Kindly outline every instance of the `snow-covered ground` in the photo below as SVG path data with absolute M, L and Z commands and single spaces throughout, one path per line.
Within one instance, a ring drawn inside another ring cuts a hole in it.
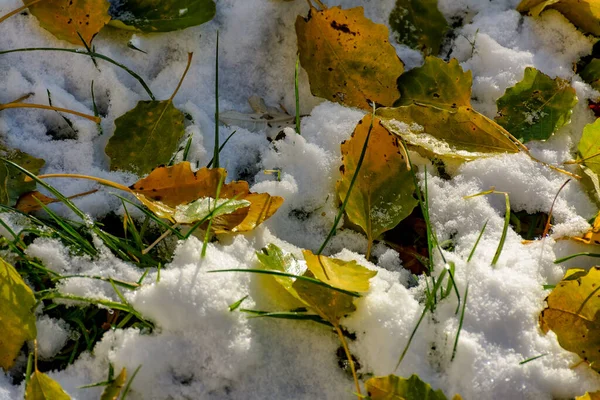
M 173 261 L 163 269 L 159 283 L 153 271 L 139 290 L 124 293 L 133 306 L 158 327 L 151 335 L 134 329 L 108 331 L 91 353 L 86 353 L 66 370 L 49 374 L 75 399 L 98 399 L 101 389 L 77 389 L 82 385 L 105 380 L 109 364 L 132 371 L 143 365 L 132 385 L 130 399 L 352 399 L 352 379 L 338 367 L 336 336 L 325 327 L 307 322 L 247 318 L 243 313 L 228 311 L 228 305 L 248 294 L 244 307 L 265 310 L 283 310 L 286 306 L 272 300 L 268 278 L 246 274 L 206 274 L 211 269 L 256 267 L 255 252 L 271 242 L 299 255 L 301 247 L 316 250 L 330 229 L 337 209 L 335 185 L 341 160 L 340 143 L 348 138 L 364 113 L 312 97 L 304 70 L 299 83 L 303 115 L 301 137 L 291 131 L 275 145 L 269 143 L 264 132 L 253 133 L 240 128 L 220 155 L 231 179 L 249 179 L 253 190 L 285 197 L 285 203 L 272 218 L 252 233 L 222 238 L 208 247 L 207 258 L 200 258 L 202 242 L 193 237 L 177 247 Z M 457 248 L 444 256 L 456 264 L 456 281 L 461 294 L 469 283 L 469 300 L 455 360 L 450 361 L 457 328 L 456 298 L 452 296 L 425 319 L 397 372 L 393 369 L 423 309 L 423 283 L 413 286 L 396 253 L 379 243 L 374 250 L 377 266 L 365 261 L 366 238 L 347 229 L 333 238 L 327 252 L 377 270 L 370 292 L 357 302 L 358 311 L 341 323 L 357 336 L 349 345 L 364 374 L 409 376 L 414 373 L 449 396 L 459 392 L 465 399 L 540 399 L 569 398 L 600 388 L 600 376 L 584 365 L 572 368 L 579 358 L 560 348 L 553 334 L 543 336 L 536 322 L 548 293 L 541 285 L 558 283 L 568 266 L 588 267 L 592 261 L 577 258 L 569 265 L 554 265 L 555 258 L 582 250 L 578 243 L 550 238 L 527 246 L 511 229 L 497 267 L 490 267 L 504 223 L 504 197 L 498 196 L 463 198 L 492 187 L 509 193 L 513 210 L 547 211 L 566 177 L 517 154 L 473 161 L 462 166 L 451 181 L 428 175 L 431 219 L 440 240 L 453 239 Z M 214 76 L 216 32 L 220 33 L 220 108 L 249 112 L 247 99 L 254 94 L 265 98 L 267 104 L 294 110 L 295 19 L 309 10 L 306 1 L 246 0 L 218 0 L 216 19 L 199 27 L 168 34 L 133 36 L 128 32 L 106 29 L 94 40 L 97 51 L 118 59 L 145 78 L 159 100 L 169 98 L 184 69 L 188 52 L 194 52 L 194 62 L 174 104 L 193 118 L 186 131 L 194 136 L 190 160 L 205 163 L 210 159 L 214 137 Z M 519 0 L 439 0 L 439 7 L 449 21 L 462 23 L 441 53 L 458 59 L 464 68 L 473 71 L 473 103 L 475 108 L 493 119 L 498 97 L 522 78 L 526 66 L 532 66 L 553 77 L 571 78 L 579 99 L 571 122 L 546 143 L 531 143 L 532 152 L 543 161 L 558 163 L 570 158 L 584 126 L 595 118 L 587 108 L 587 99 L 597 94 L 573 72 L 572 64 L 591 52 L 592 42 L 557 12 L 550 10 L 537 19 L 524 17 L 514 10 Z M 0 115 L 0 135 L 12 146 L 46 160 L 45 173 L 65 172 L 95 175 L 130 185 L 138 178 L 130 174 L 109 172 L 104 148 L 114 129 L 114 120 L 147 97 L 141 85 L 123 71 L 104 62 L 96 70 L 88 56 L 47 52 L 0 55 L 0 104 L 32 92 L 31 101 L 46 104 L 49 89 L 54 105 L 92 114 L 91 81 L 102 113 L 103 136 L 92 122 L 72 117 L 79 138 L 53 141 L 46 133 L 61 124 L 57 113 L 9 109 Z M 27 251 L 60 273 L 74 272 L 136 281 L 143 272 L 106 252 L 97 260 L 73 257 L 57 242 L 39 239 Z M 554 207 L 554 238 L 582 233 L 597 209 L 577 183 L 572 182 L 562 191 Z M 32 16 L 18 15 L 0 24 L 0 49 L 67 46 L 42 29 Z M 70 333 L 64 323 L 44 318 L 38 322 L 40 352 L 52 356 Z M 94 217 L 121 210 L 120 200 L 105 189 L 75 202 Z M 73 278 L 60 284 L 61 292 L 118 300 L 108 284 Z M 394 0 L 326 0 L 326 5 L 365 6 L 367 17 L 386 25 Z M 97 187 L 86 181 L 57 179 L 50 182 L 68 195 Z M 22 397 L 23 386 L 16 386 L 0 371 L 0 400 Z M 422 63 L 419 53 L 401 46 L 395 47 L 408 69 Z M 472 262 L 465 261 L 486 219 L 488 226 Z M 0 0 L 0 16 L 20 6 L 20 0 Z M 262 170 L 281 168 L 281 182 Z M 547 353 L 544 357 L 520 366 L 521 360 Z M 147 54 L 126 47 L 130 39 Z M 221 126 L 222 138 L 232 130 Z

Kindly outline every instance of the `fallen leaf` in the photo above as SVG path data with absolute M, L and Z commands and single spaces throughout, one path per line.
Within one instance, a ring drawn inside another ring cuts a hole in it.
M 411 147 L 429 157 L 439 157 L 445 161 L 452 160 L 470 160 L 481 157 L 493 156 L 499 153 L 518 153 L 520 149 L 515 142 L 503 128 L 491 120 L 469 107 L 461 106 L 451 110 L 425 105 L 415 104 L 408 106 L 393 108 L 382 108 L 377 110 L 376 114 L 381 120 L 381 124 L 391 132 L 400 137 Z
M 174 106 L 171 99 L 163 101 L 140 101 L 136 107 L 115 120 L 116 129 L 104 150 L 110 159 L 110 169 L 129 171 L 142 175 L 149 173 L 158 165 L 167 164 L 176 150 L 185 132 L 184 123 L 185 115 Z
M 169 32 L 199 25 L 211 20 L 215 16 L 216 10 L 216 6 L 214 0 L 128 0 L 126 1 L 118 1 L 112 2 L 110 13 L 113 19 L 111 25 L 118 28 L 130 30 L 136 30 L 144 32 Z
M 438 0 L 397 0 L 396 4 L 389 17 L 389 23 L 391 28 L 398 43 L 406 45 L 414 49 L 422 51 L 425 55 L 438 54 L 443 40 L 449 27 L 445 18 L 438 8 Z
M 600 59 L 593 59 L 579 74 L 582 79 L 587 83 L 591 85 L 595 90 L 600 90 Z
M 600 215 L 597 215 L 592 226 L 584 235 L 577 237 L 572 237 L 573 240 L 581 242 L 585 244 L 589 244 L 600 245 Z
M 373 241 L 378 239 L 383 233 L 393 228 L 411 213 L 418 203 L 417 199 L 413 196 L 415 189 L 413 178 L 411 173 L 407 166 L 407 161 L 400 150 L 400 145 L 397 138 L 381 125 L 378 118 L 372 119 L 372 115 L 367 115 L 358 123 L 351 138 L 341 144 L 342 164 L 340 170 L 342 177 L 337 183 L 337 193 L 341 201 L 345 201 L 352 179 L 355 173 L 367 134 L 373 121 L 369 142 L 362 165 L 345 208 L 345 212 L 352 223 L 360 226 L 367 236 L 368 242 L 367 259 L 369 256 Z
M 318 279 L 329 284 L 329 285 L 349 291 L 363 293 L 369 291 L 369 280 L 378 273 L 360 265 L 355 261 L 345 261 L 320 255 L 315 255 L 309 250 L 303 250 L 303 255 L 307 265 L 308 270 Z
M 471 106 L 472 71 L 465 72 L 456 59 L 452 59 L 448 62 L 436 57 L 428 56 L 422 66 L 411 70 L 401 75 L 397 82 L 401 95 L 395 106 L 411 105 L 417 103 L 450 109 L 460 106 Z
M 308 74 L 312 93 L 317 96 L 349 106 L 371 110 L 371 102 L 389 107 L 400 96 L 396 86 L 396 80 L 402 73 L 404 68 L 393 46 L 388 42 L 389 32 L 385 25 L 374 23 L 365 17 L 363 6 L 344 10 L 339 7 L 328 8 L 320 11 L 311 6 L 307 19 L 299 16 L 296 21 L 296 28 L 301 64 Z
M 583 133 L 578 145 L 578 151 L 583 164 L 598 176 L 600 173 L 600 119 L 597 119 L 594 123 L 586 125 L 583 131 Z
M 300 276 L 304 275 L 307 269 L 304 265 L 299 262 L 292 254 L 285 253 L 277 246 L 273 244 L 269 244 L 259 252 L 256 253 L 260 264 L 265 269 L 278 271 Z M 298 305 L 307 306 L 307 305 L 293 287 L 295 280 L 296 279 L 292 277 L 272 275 L 272 277 L 277 284 L 298 301 L 297 303 L 291 303 L 297 307 Z
M 127 377 L 127 372 L 126 368 L 122 368 L 120 374 L 106 387 L 101 395 L 100 400 L 117 400 L 122 390 L 125 385 Z
M 96 34 L 112 19 L 108 13 L 110 3 L 106 0 L 44 0 L 34 4 L 29 7 L 31 14 L 37 18 L 41 27 L 47 30 L 59 39 L 64 40 L 76 45 L 83 45 L 80 34 L 87 46 L 91 46 L 91 42 Z M 28 5 L 34 2 L 34 0 L 23 0 L 24 4 Z
M 28 287 L 14 267 L 0 258 L 0 366 L 6 370 L 11 368 L 23 345 L 26 341 L 35 339 L 37 334 L 34 311 L 33 311 L 36 301 L 32 290 Z
M 20 197 L 15 206 L 16 209 L 24 213 L 29 213 L 40 210 L 43 208 L 40 204 L 40 202 L 44 205 L 48 205 L 62 201 L 57 199 L 48 197 L 37 191 L 33 191 L 24 194 Z M 96 192 L 98 190 L 93 190 L 67 197 L 69 199 L 73 199 L 78 197 L 82 197 Z
M 219 121 L 229 126 L 236 126 L 254 132 L 266 130 L 269 137 L 273 136 L 286 127 L 294 125 L 295 117 L 290 115 L 285 111 L 281 111 L 276 108 L 267 106 L 262 98 L 253 95 L 248 101 L 253 111 L 250 115 L 235 111 L 227 111 L 219 113 Z
M 568 271 L 563 279 L 555 288 L 546 299 L 547 306 L 542 312 L 539 319 L 542 331 L 546 333 L 551 329 L 556 335 L 559 343 L 564 349 L 576 353 L 596 371 L 600 373 L 600 267 L 592 267 L 589 271 L 574 269 Z
M 540 15 L 540 13 L 546 9 L 555 9 L 561 13 L 577 27 L 588 33 L 590 33 L 596 36 L 600 36 L 600 2 L 597 0 L 524 0 L 518 5 L 517 10 L 522 13 L 526 13 L 531 16 L 536 17 Z
M 434 391 L 429 384 L 422 381 L 417 375 L 413 374 L 410 378 L 406 379 L 395 375 L 390 375 L 382 377 L 374 377 L 369 379 L 365 385 L 371 400 L 447 400 L 447 398 L 441 390 Z M 459 400 L 462 398 L 458 395 L 454 395 L 453 400 Z
M 59 383 L 52 379 L 47 375 L 36 370 L 31 376 L 25 392 L 25 400 L 71 400 L 70 396 L 63 390 Z
M 600 391 L 596 391 L 598 392 L 585 392 L 587 393 L 582 396 L 579 396 L 574 399 L 577 400 L 600 400 Z
M 548 140 L 553 133 L 566 124 L 570 123 L 572 110 L 578 102 L 575 90 L 568 81 L 559 77 L 554 79 L 532 67 L 528 67 L 525 71 L 524 78 L 514 86 L 507 89 L 504 95 L 497 101 L 498 111 L 495 121 L 523 143 L 533 140 Z
M 34 190 L 36 186 L 35 182 L 30 180 L 26 180 L 27 176 L 19 171 L 15 168 L 4 163 L 0 163 L 0 203 L 9 206 L 14 206 L 21 195 Z M 46 161 L 34 157 L 26 153 L 17 150 L 8 152 L 5 156 L 6 159 L 13 162 L 35 174 L 38 174 L 40 170 L 44 165 Z

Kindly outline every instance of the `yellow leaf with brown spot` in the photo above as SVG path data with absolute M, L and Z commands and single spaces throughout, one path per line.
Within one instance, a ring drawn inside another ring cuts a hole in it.
M 593 267 L 587 272 L 583 270 L 569 270 L 561 282 L 557 285 L 546 299 L 547 306 L 542 312 L 539 319 L 542 331 L 546 333 L 551 329 L 556 335 L 559 343 L 564 349 L 576 353 L 596 371 L 600 373 L 600 267 Z
M 6 370 L 11 368 L 23 345 L 28 340 L 32 340 L 36 338 L 37 333 L 33 308 L 36 302 L 33 292 L 26 284 L 20 275 L 12 265 L 0 258 L 0 366 Z
M 342 143 L 341 148 L 342 155 L 341 178 L 337 183 L 337 193 L 343 203 L 346 199 L 351 182 L 355 174 L 365 141 L 370 130 L 369 141 L 363 162 L 347 203 L 345 211 L 351 222 L 361 227 L 367 236 L 368 242 L 367 254 L 369 255 L 372 244 L 383 233 L 392 229 L 411 213 L 418 203 L 417 199 L 413 196 L 415 189 L 413 177 L 407 166 L 407 160 L 402 154 L 398 139 L 380 124 L 379 118 L 373 119 L 371 115 L 367 115 L 358 124 L 350 139 Z
M 93 38 L 110 20 L 111 18 L 108 12 L 110 4 L 107 0 L 44 0 L 37 2 L 34 0 L 23 0 L 25 6 L 35 2 L 28 10 L 38 19 L 40 26 L 47 30 L 59 39 L 67 41 L 73 44 L 83 46 L 82 41 L 78 34 L 79 33 L 89 47 Z
M 395 81 L 404 72 L 403 62 L 397 57 L 395 48 L 388 42 L 389 32 L 385 25 L 375 23 L 365 17 L 363 6 L 344 10 L 338 7 L 319 10 L 311 6 L 308 16 L 304 18 L 299 16 L 296 21 L 296 30 L 301 64 L 308 74 L 312 93 L 317 96 L 346 105 L 371 110 L 371 101 L 379 105 L 390 106 L 400 97 Z
M 518 5 L 517 10 L 521 12 L 535 17 L 539 16 L 541 12 L 547 9 L 555 9 L 561 13 L 576 26 L 586 32 L 600 37 L 600 1 L 596 0 L 524 0 Z

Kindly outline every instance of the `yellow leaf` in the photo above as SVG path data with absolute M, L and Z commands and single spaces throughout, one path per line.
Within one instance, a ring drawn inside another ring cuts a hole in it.
M 45 374 L 38 371 L 35 371 L 31 376 L 25 392 L 25 400 L 71 400 L 70 396 L 66 393 L 58 383 Z
M 125 385 L 127 377 L 127 372 L 126 368 L 122 368 L 120 373 L 104 390 L 99 400 L 117 400 L 122 390 Z
M 85 41 L 88 46 L 90 46 L 93 38 L 111 19 L 108 13 L 110 3 L 106 0 L 44 0 L 28 7 L 31 13 L 37 18 L 41 26 L 59 39 L 64 40 L 76 45 L 83 45 L 82 41 L 78 34 L 79 33 Z M 23 0 L 24 4 L 28 5 L 34 2 L 34 0 Z
M 555 288 L 546 299 L 547 307 L 540 315 L 540 327 L 546 333 L 551 329 L 556 335 L 559 343 L 564 349 L 576 353 L 596 371 L 600 373 L 600 267 L 593 267 L 587 272 L 579 270 L 568 271 L 565 277 Z
M 561 13 L 576 26 L 586 32 L 600 37 L 600 1 L 596 0 L 523 0 L 516 9 L 523 13 L 527 13 L 532 16 L 537 17 L 540 13 L 546 9 L 555 9 Z
M 317 96 L 346 105 L 371 110 L 371 101 L 384 106 L 391 106 L 400 96 L 395 82 L 405 69 L 393 46 L 388 42 L 389 32 L 385 25 L 374 23 L 365 17 L 363 7 L 342 10 L 339 6 L 319 11 L 312 5 L 307 18 L 297 17 L 296 28 L 301 63 L 308 74 L 312 93 Z
M 593 393 L 587 392 L 586 393 L 585 395 L 576 397 L 575 400 L 600 400 L 600 391 L 596 391 L 598 392 L 591 392 Z
M 36 302 L 32 290 L 28 287 L 14 267 L 0 258 L 0 366 L 6 370 L 11 368 L 25 341 L 35 339 L 37 334 L 33 309 Z
M 42 208 L 36 199 L 45 205 L 51 204 L 59 201 L 59 200 L 46 196 L 39 192 L 35 191 L 26 193 L 20 197 L 15 206 L 15 208 L 25 213 L 30 213 L 34 211 L 38 210 Z
M 407 166 L 407 161 L 400 150 L 398 139 L 380 124 L 380 120 L 375 118 L 364 159 L 346 206 L 345 211 L 351 222 L 361 227 L 367 236 L 368 242 L 367 259 L 369 256 L 373 241 L 378 239 L 380 235 L 396 226 L 411 213 L 418 203 L 417 199 L 413 195 L 415 189 L 413 177 Z M 340 170 L 342 177 L 337 183 L 337 192 L 342 202 L 346 199 L 347 194 L 358 164 L 365 140 L 369 131 L 372 119 L 371 115 L 367 115 L 357 125 L 351 139 L 342 143 L 341 150 L 343 158 Z
M 378 273 L 368 269 L 360 265 L 355 261 L 345 261 L 320 255 L 315 255 L 309 250 L 303 250 L 303 255 L 307 264 L 308 270 L 318 279 L 334 287 L 354 292 L 368 292 L 370 285 L 368 281 Z
M 591 228 L 582 236 L 578 237 L 574 237 L 571 239 L 587 244 L 593 244 L 600 245 L 600 213 L 595 219 L 593 224 Z
M 370 378 L 365 385 L 371 400 L 421 400 L 425 399 L 434 400 L 447 400 L 447 398 L 441 390 L 433 390 L 429 384 L 421 380 L 417 375 L 413 375 L 409 378 L 404 378 L 394 375 Z M 454 395 L 453 400 L 459 400 L 462 398 L 458 395 Z

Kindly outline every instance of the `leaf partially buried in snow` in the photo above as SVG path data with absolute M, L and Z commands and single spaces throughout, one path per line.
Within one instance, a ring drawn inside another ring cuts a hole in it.
M 270 244 L 259 252 L 256 253 L 259 261 L 262 267 L 267 270 L 274 270 L 300 276 L 306 272 L 306 268 L 298 262 L 298 261 L 292 254 L 284 253 L 280 248 L 273 244 Z M 292 277 L 273 275 L 274 280 L 286 290 L 290 294 L 303 304 L 305 303 L 293 287 L 295 279 Z
M 587 271 L 575 269 L 568 271 L 563 279 L 555 288 L 546 299 L 547 307 L 540 315 L 540 326 L 545 334 L 551 329 L 556 335 L 559 343 L 564 349 L 576 353 L 596 371 L 600 373 L 600 267 L 594 267 Z
M 374 377 L 369 379 L 365 385 L 371 400 L 421 400 L 425 399 L 430 400 L 447 400 L 447 398 L 441 390 L 433 390 L 430 385 L 422 381 L 417 375 L 412 375 L 409 379 L 399 377 L 395 375 L 389 375 L 382 377 Z M 462 398 L 458 395 L 454 395 L 453 400 L 459 400 Z
M 235 126 L 243 128 L 253 132 L 265 130 L 272 135 L 273 132 L 277 133 L 286 127 L 294 125 L 295 117 L 290 115 L 286 112 L 273 107 L 268 107 L 265 103 L 263 99 L 253 95 L 248 101 L 253 111 L 250 115 L 235 111 L 227 111 L 219 113 L 219 121 L 229 126 Z
M 23 345 L 26 341 L 35 339 L 37 334 L 35 320 L 35 316 L 33 311 L 36 301 L 32 290 L 28 287 L 14 267 L 0 258 L 0 366 L 6 370 L 11 368 Z
M 184 125 L 185 115 L 174 106 L 171 99 L 163 101 L 140 101 L 136 107 L 115 120 L 116 128 L 114 134 L 109 140 L 105 150 L 111 161 L 110 166 L 111 170 L 121 170 L 130 171 L 140 175 L 146 174 L 159 165 L 168 163 L 176 150 L 185 132 Z
M 447 109 L 471 105 L 471 97 L 472 75 L 471 71 L 465 72 L 455 58 L 447 62 L 439 58 L 430 56 L 426 58 L 423 66 L 411 70 L 403 74 L 398 80 L 398 86 L 401 96 L 395 105 L 399 106 L 410 105 L 416 103 L 431 105 Z
M 539 16 L 541 12 L 547 9 L 555 9 L 561 13 L 576 26 L 586 32 L 600 37 L 600 2 L 597 0 L 524 0 L 518 5 L 517 10 L 528 15 L 535 17 Z
M 100 400 L 117 400 L 119 397 L 123 388 L 125 385 L 127 377 L 127 372 L 126 368 L 122 368 L 120 374 L 108 385 L 106 387 L 101 395 Z
M 317 96 L 346 105 L 371 110 L 371 102 L 385 106 L 391 106 L 399 96 L 395 81 L 404 71 L 403 65 L 397 56 L 394 48 L 388 41 L 389 32 L 385 25 L 374 23 L 365 17 L 363 7 L 342 10 L 339 6 L 319 11 L 312 5 L 307 18 L 297 17 L 296 28 L 301 64 L 308 74 L 312 93 Z
M 592 86 L 596 90 L 600 90 L 600 59 L 593 59 L 579 74 L 584 81 Z
M 187 205 L 186 207 L 180 207 L 180 215 L 188 214 L 187 219 L 192 214 L 195 207 L 201 204 L 189 205 L 199 199 L 216 197 L 219 182 L 224 182 L 227 173 L 223 168 L 213 169 L 203 168 L 193 173 L 190 162 L 183 162 L 173 166 L 156 168 L 150 175 L 134 184 L 130 188 L 136 197 L 161 218 L 167 218 L 175 221 L 174 217 L 177 207 Z M 212 226 L 216 234 L 230 231 L 241 232 L 251 230 L 274 214 L 283 202 L 283 198 L 276 196 L 271 196 L 267 193 L 259 194 L 250 192 L 248 183 L 244 181 L 237 181 L 222 185 L 219 194 L 219 199 L 234 199 L 229 205 L 235 211 L 215 217 Z
M 579 396 L 574 399 L 577 400 L 600 400 L 600 391 L 596 391 L 598 392 L 591 392 L 593 393 L 588 392 L 582 396 Z
M 414 49 L 422 51 L 426 55 L 435 55 L 439 53 L 442 42 L 449 27 L 445 18 L 438 8 L 438 0 L 397 0 L 395 7 L 390 14 L 389 21 L 390 26 L 398 43 L 406 45 Z
M 49 376 L 36 370 L 31 376 L 26 388 L 25 395 L 25 400 L 71 400 L 70 396 L 63 390 L 59 383 L 50 378 Z
M 592 226 L 585 234 L 579 237 L 572 237 L 573 240 L 588 244 L 600 245 L 600 215 L 596 216 L 596 217 Z
M 27 176 L 13 167 L 2 162 L 0 165 L 0 203 L 4 205 L 11 206 L 15 205 L 22 194 L 35 190 L 36 185 L 34 181 L 26 180 Z M 35 174 L 38 174 L 40 170 L 44 165 L 46 161 L 34 157 L 26 153 L 17 150 L 15 151 L 10 151 L 4 157 L 8 160 L 13 162 Z
M 361 227 L 367 236 L 369 244 L 367 253 L 369 254 L 373 241 L 378 239 L 382 233 L 392 229 L 412 212 L 418 203 L 413 195 L 415 188 L 411 172 L 407 167 L 407 161 L 400 150 L 398 139 L 382 126 L 378 118 L 372 119 L 372 115 L 366 115 L 358 124 L 350 139 L 341 144 L 342 164 L 340 171 L 342 176 L 337 185 L 337 193 L 341 201 L 345 200 L 361 154 L 366 137 L 373 121 L 369 142 L 362 165 L 347 203 L 345 211 L 351 222 Z
M 469 107 L 463 106 L 450 110 L 429 106 L 416 104 L 408 106 L 393 108 L 382 108 L 377 110 L 376 115 L 381 119 L 381 123 L 391 132 L 401 137 L 411 147 L 429 157 L 439 157 L 445 160 L 469 160 L 481 157 L 492 156 L 499 153 L 517 153 L 520 149 L 507 131 L 491 120 Z
M 578 145 L 578 150 L 580 158 L 585 166 L 589 168 L 595 175 L 600 175 L 600 119 L 598 119 L 593 123 L 585 126 L 582 136 Z
M 216 10 L 216 6 L 214 0 L 129 0 L 125 1 L 113 1 L 111 5 L 110 12 L 113 19 L 112 25 L 118 28 L 133 30 L 138 30 L 144 32 L 166 32 L 178 30 L 199 25 L 211 20 L 215 16 Z
M 560 128 L 570 122 L 572 110 L 578 102 L 575 90 L 567 80 L 558 77 L 554 79 L 532 67 L 528 67 L 525 71 L 524 79 L 514 86 L 507 89 L 504 95 L 497 101 L 498 109 L 498 114 L 495 121 L 523 143 L 532 140 L 547 140 Z
M 109 4 L 108 0 L 45 0 L 37 2 L 34 0 L 23 0 L 24 4 L 27 5 L 36 2 L 29 7 L 31 14 L 37 18 L 41 26 L 59 39 L 64 40 L 76 45 L 83 45 L 79 33 L 89 47 L 93 38 L 111 19 L 108 13 L 109 8 Z

